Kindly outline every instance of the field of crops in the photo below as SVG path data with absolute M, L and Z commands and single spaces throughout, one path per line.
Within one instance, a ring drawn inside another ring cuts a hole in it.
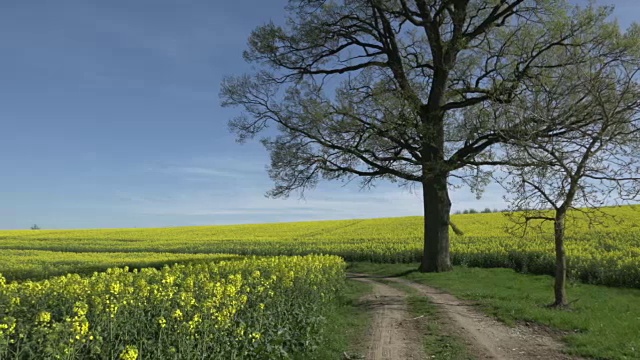
M 150 268 L 141 270 L 113 269 L 86 278 L 74 274 L 36 282 L 7 282 L 0 276 L 0 359 L 193 359 L 202 357 L 232 359 L 264 359 L 285 358 L 311 350 L 322 339 L 317 336 L 328 306 L 344 283 L 345 262 L 337 256 L 307 256 L 303 257 L 284 257 L 238 258 L 226 261 L 165 267 L 160 270 Z
M 206 260 L 212 254 L 264 255 L 302 255 L 316 253 L 339 255 L 348 261 L 411 262 L 420 260 L 422 244 L 422 219 L 418 217 L 250 225 L 185 227 L 146 229 L 56 230 L 42 230 L 0 231 L 0 272 L 10 279 L 41 278 L 66 272 L 83 272 L 100 270 L 112 266 L 128 265 L 138 267 L 193 260 Z M 592 228 L 581 214 L 568 224 L 567 246 L 570 277 L 589 283 L 640 288 L 640 206 L 626 206 L 605 209 L 606 216 L 600 216 L 603 224 L 594 224 Z M 532 231 L 524 237 L 509 234 L 505 230 L 511 222 L 501 213 L 484 214 L 454 215 L 453 220 L 465 233 L 464 237 L 452 235 L 451 247 L 454 264 L 483 267 L 506 267 L 539 274 L 553 274 L 553 242 L 550 234 Z
M 418 217 L 251 225 L 161 228 L 157 229 L 43 230 L 0 231 L 0 359 L 191 359 L 205 353 L 213 358 L 240 359 L 296 358 L 296 354 L 307 356 L 322 339 L 323 315 L 329 313 L 344 283 L 346 261 L 413 262 L 420 260 L 422 245 L 422 219 Z M 578 212 L 569 223 L 567 246 L 571 278 L 590 283 L 640 288 L 640 207 L 606 208 L 601 223 L 590 226 L 584 215 Z M 450 237 L 454 264 L 481 267 L 505 267 L 532 273 L 552 274 L 554 262 L 552 237 L 548 226 L 522 237 L 506 231 L 511 224 L 503 213 L 455 215 L 452 219 L 466 235 Z

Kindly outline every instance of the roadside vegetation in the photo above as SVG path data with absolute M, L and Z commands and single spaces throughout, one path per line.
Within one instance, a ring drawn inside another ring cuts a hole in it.
M 313 360 L 361 359 L 366 350 L 367 344 L 361 340 L 366 338 L 366 333 L 371 323 L 371 314 L 361 303 L 361 298 L 370 293 L 372 289 L 371 285 L 353 280 L 347 280 L 345 288 L 337 296 L 331 308 L 327 313 L 322 332 L 322 340 L 312 352 L 299 356 L 298 360 L 315 359 Z

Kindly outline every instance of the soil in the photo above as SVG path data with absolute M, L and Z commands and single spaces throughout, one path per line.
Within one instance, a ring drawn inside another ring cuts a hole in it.
M 365 359 L 372 360 L 426 359 L 422 339 L 422 333 L 417 322 L 411 320 L 405 300 L 407 294 L 395 288 L 367 278 L 361 277 L 355 280 L 370 283 L 373 287 L 373 291 L 360 300 L 361 304 L 372 312 L 373 317 L 368 336 Z

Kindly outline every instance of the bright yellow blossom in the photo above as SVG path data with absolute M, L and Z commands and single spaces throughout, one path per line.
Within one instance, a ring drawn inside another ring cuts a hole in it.
M 119 358 L 121 360 L 137 360 L 138 358 L 138 354 L 139 354 L 138 350 L 135 346 L 129 345 L 125 347 L 125 349 L 120 353 Z

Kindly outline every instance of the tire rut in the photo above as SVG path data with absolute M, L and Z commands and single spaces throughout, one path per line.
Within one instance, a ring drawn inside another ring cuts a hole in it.
M 370 360 L 396 360 L 425 359 L 422 334 L 418 323 L 411 318 L 407 308 L 406 300 L 407 294 L 400 290 L 368 278 L 353 278 L 355 280 L 371 284 L 373 288 L 373 292 L 360 299 L 361 304 L 373 313 L 373 319 L 369 329 L 365 359 Z

